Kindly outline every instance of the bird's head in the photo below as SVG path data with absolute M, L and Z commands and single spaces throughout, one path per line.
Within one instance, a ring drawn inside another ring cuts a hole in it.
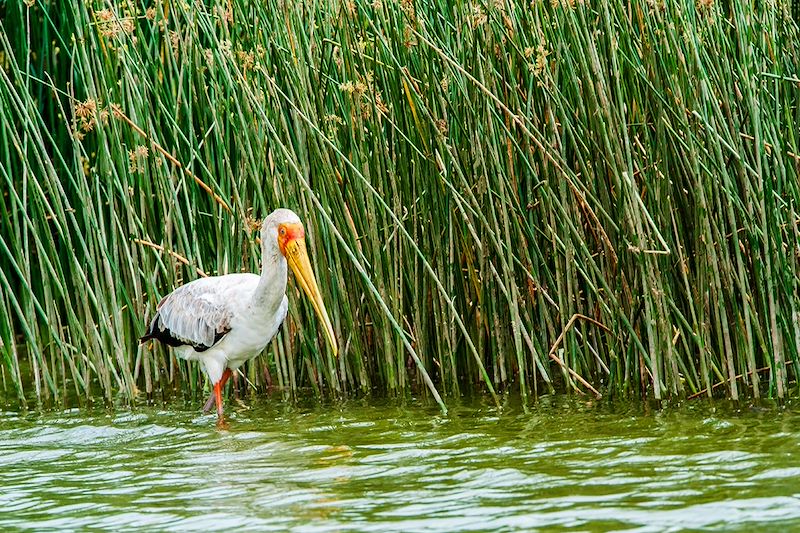
M 318 317 L 322 321 L 326 336 L 335 355 L 339 355 L 334 331 L 318 288 L 308 255 L 305 240 L 305 231 L 299 216 L 289 209 L 276 209 L 263 222 L 261 230 L 262 243 L 276 245 L 281 255 L 285 257 L 299 284 L 311 302 Z

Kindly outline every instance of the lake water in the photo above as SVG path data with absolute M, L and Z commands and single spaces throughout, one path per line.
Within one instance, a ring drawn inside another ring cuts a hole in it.
M 478 400 L 453 407 L 447 417 L 425 402 L 372 401 L 295 405 L 273 399 L 228 404 L 229 428 L 217 430 L 214 416 L 201 416 L 195 406 L 182 403 L 118 412 L 80 410 L 28 414 L 0 412 L 0 530 L 30 527 L 37 529 L 109 529 L 208 530 L 225 529 L 320 531 L 626 530 L 647 531 L 690 529 L 800 530 L 800 408 L 733 408 L 730 404 L 699 402 L 652 411 L 630 404 L 585 403 L 562 397 L 543 398 L 525 414 L 512 399 L 502 410 Z

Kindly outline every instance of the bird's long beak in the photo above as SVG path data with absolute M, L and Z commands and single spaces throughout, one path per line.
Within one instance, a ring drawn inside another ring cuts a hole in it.
M 334 331 L 317 285 L 316 279 L 311 266 L 306 247 L 304 237 L 295 237 L 287 241 L 284 248 L 288 263 L 306 295 L 310 300 L 319 318 L 323 323 L 326 335 L 335 356 L 338 356 L 338 349 Z

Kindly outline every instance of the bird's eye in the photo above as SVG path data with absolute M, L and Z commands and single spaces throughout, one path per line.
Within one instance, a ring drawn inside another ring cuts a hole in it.
M 281 236 L 285 236 L 286 234 L 286 230 L 285 228 L 281 228 L 280 230 L 280 234 Z

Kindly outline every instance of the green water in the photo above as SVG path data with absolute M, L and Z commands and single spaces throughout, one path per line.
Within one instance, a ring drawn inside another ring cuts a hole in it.
M 796 408 L 734 409 L 727 404 L 696 403 L 651 412 L 629 405 L 592 405 L 557 397 L 544 399 L 527 413 L 510 404 L 501 411 L 482 403 L 454 407 L 446 418 L 428 405 L 369 402 L 300 406 L 265 400 L 230 406 L 230 428 L 217 430 L 212 416 L 200 416 L 193 406 L 182 404 L 124 412 L 76 411 L 38 414 L 0 413 L 0 530 L 28 527 L 39 529 L 112 529 L 203 530 L 229 529 L 323 531 L 612 530 L 662 531 L 682 528 L 800 530 L 800 412 Z

